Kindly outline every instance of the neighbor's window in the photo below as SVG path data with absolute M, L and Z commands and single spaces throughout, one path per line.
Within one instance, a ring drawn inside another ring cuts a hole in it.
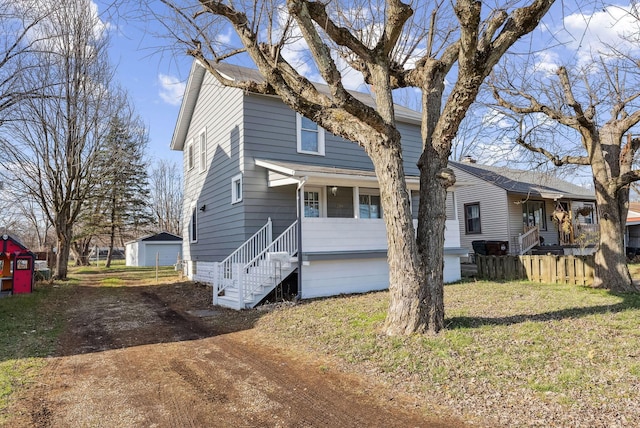
M 204 172 L 206 169 L 207 165 L 207 161 L 206 138 L 206 130 L 204 130 L 200 133 L 199 138 L 199 148 L 200 172 Z
M 193 140 L 190 140 L 187 146 L 187 169 L 189 170 L 193 169 L 194 165 L 194 147 Z
M 296 115 L 297 123 L 297 151 L 301 153 L 320 155 L 325 155 L 324 142 L 324 130 L 311 120 L 299 114 Z
M 541 230 L 547 230 L 546 219 L 545 215 L 544 202 L 540 201 L 527 201 L 522 204 L 523 208 L 523 221 L 524 225 L 529 227 L 536 226 Z
M 382 214 L 380 196 L 374 192 L 368 192 L 363 189 L 360 189 L 359 200 L 359 217 L 364 219 L 365 218 L 381 218 Z
M 190 242 L 197 242 L 197 204 L 195 203 L 191 205 L 191 217 L 189 233 L 190 238 Z
M 481 233 L 481 227 L 480 206 L 479 202 L 475 202 L 477 203 L 464 204 L 465 224 L 465 230 L 466 234 L 477 234 Z
M 320 193 L 317 191 L 304 191 L 304 217 L 320 217 Z
M 231 203 L 237 203 L 242 201 L 243 185 L 242 174 L 238 174 L 232 178 L 231 184 L 232 186 L 232 198 Z

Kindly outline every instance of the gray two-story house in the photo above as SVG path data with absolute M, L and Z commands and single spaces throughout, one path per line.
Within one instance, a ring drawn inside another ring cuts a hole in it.
M 214 284 L 214 303 L 238 308 L 254 306 L 287 277 L 292 275 L 300 297 L 305 298 L 384 289 L 388 287 L 387 240 L 377 181 L 371 161 L 358 145 L 333 135 L 289 108 L 278 97 L 261 95 L 223 86 L 196 61 L 192 67 L 171 145 L 171 149 L 184 151 L 184 211 L 183 252 L 185 273 L 190 279 Z M 413 211 L 417 213 L 418 172 L 416 162 L 421 150 L 419 113 L 398 106 L 396 110 L 402 138 L 407 185 L 412 192 Z M 467 254 L 460 247 L 457 213 L 452 189 L 448 199 L 445 262 L 445 282 L 460 280 L 459 257 Z M 258 71 L 220 63 L 218 71 L 230 79 L 263 81 Z M 374 101 L 368 94 L 356 93 L 358 97 L 373 106 Z

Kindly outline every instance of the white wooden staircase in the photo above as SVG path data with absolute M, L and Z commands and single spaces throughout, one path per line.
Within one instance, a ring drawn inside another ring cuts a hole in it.
M 213 304 L 236 309 L 250 308 L 255 306 L 273 290 L 297 268 L 297 220 L 275 239 L 272 239 L 272 219 L 268 219 L 267 224 L 224 260 L 214 265 Z

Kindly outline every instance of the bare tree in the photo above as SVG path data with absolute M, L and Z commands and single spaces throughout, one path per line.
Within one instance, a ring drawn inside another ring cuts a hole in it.
M 493 82 L 495 97 L 500 107 L 522 116 L 519 121 L 516 140 L 521 146 L 543 157 L 556 166 L 575 165 L 587 166 L 591 169 L 598 207 L 600 233 L 599 244 L 595 257 L 595 272 L 594 287 L 623 291 L 635 290 L 626 262 L 624 243 L 624 231 L 629 199 L 629 186 L 640 179 L 640 171 L 635 164 L 637 151 L 640 147 L 640 138 L 633 134 L 633 129 L 640 121 L 640 81 L 635 60 L 629 65 L 626 58 L 610 59 L 600 57 L 583 67 L 559 67 L 554 76 L 545 77 L 544 86 L 537 86 L 534 93 L 517 87 L 514 82 L 505 80 L 505 74 Z M 523 126 L 526 116 L 533 116 L 533 121 L 539 124 L 545 120 L 552 121 L 574 131 L 574 140 L 551 146 L 538 134 L 542 126 Z
M 150 177 L 151 197 L 151 204 L 158 231 L 165 231 L 176 235 L 180 235 L 182 230 L 181 225 L 182 204 L 183 196 L 183 189 L 181 171 L 176 164 L 165 160 L 159 160 L 152 169 Z
M 11 112 L 13 121 L 8 132 L 1 141 L 2 161 L 25 192 L 35 197 L 40 207 L 55 229 L 57 238 L 56 277 L 66 278 L 74 223 L 80 214 L 83 203 L 91 191 L 97 178 L 92 174 L 98 149 L 108 128 L 109 109 L 118 109 L 118 102 L 109 91 L 112 72 L 106 52 L 107 40 L 103 25 L 97 16 L 92 3 L 88 0 L 63 0 L 50 7 L 39 3 L 38 7 L 47 9 L 47 19 L 40 21 L 32 31 L 39 39 L 37 49 L 31 50 L 32 62 L 39 65 L 20 76 L 20 85 L 33 88 L 36 82 L 46 82 L 38 96 L 23 101 Z
M 0 0 L 0 46 L 0 116 L 0 125 L 10 119 L 5 112 L 16 104 L 25 99 L 41 96 L 42 90 L 47 83 L 40 81 L 31 81 L 29 85 L 25 85 L 21 78 L 26 73 L 39 66 L 33 60 L 31 53 L 46 36 L 37 33 L 35 29 L 46 19 L 53 8 L 49 9 L 44 9 L 37 7 L 27 1 L 23 2 L 18 2 L 6 0 Z
M 381 202 L 387 229 L 390 276 L 390 305 L 384 329 L 387 334 L 405 334 L 428 331 L 436 332 L 444 328 L 443 281 L 443 259 L 446 189 L 456 180 L 447 163 L 458 127 L 488 73 L 504 52 L 522 35 L 532 30 L 554 1 L 538 0 L 519 8 L 506 1 L 503 9 L 482 12 L 480 1 L 460 0 L 451 4 L 442 2 L 415 2 L 415 8 L 398 0 L 352 2 L 321 2 L 302 0 L 252 2 L 244 8 L 241 3 L 200 0 L 199 4 L 162 0 L 174 11 L 178 24 L 167 24 L 173 36 L 189 47 L 188 53 L 201 62 L 222 84 L 264 94 L 276 94 L 289 106 L 334 134 L 361 145 L 372 160 L 380 186 Z M 393 89 L 414 86 L 422 90 L 423 125 L 422 129 L 423 151 L 419 164 L 421 175 L 421 198 L 417 241 L 413 228 L 402 160 L 402 148 L 394 112 Z M 229 80 L 216 71 L 216 64 L 237 55 L 249 56 L 265 79 L 264 83 Z M 375 90 L 375 109 L 359 100 L 345 89 L 344 76 L 348 68 L 358 70 Z M 317 75 L 330 87 L 328 93 L 319 91 L 301 71 L 311 63 Z M 457 61 L 458 79 L 444 105 L 445 79 Z M 231 47 L 216 37 L 228 28 L 223 25 L 231 25 L 239 42 Z M 290 54 L 295 47 L 301 48 L 307 61 L 295 63 Z

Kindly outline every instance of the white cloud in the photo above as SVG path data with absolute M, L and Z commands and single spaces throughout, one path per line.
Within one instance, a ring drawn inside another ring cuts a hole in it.
M 168 104 L 176 106 L 180 105 L 186 87 L 185 83 L 180 81 L 177 77 L 163 74 L 159 74 L 158 79 L 160 86 L 159 94 L 161 99 Z
M 537 72 L 541 72 L 547 75 L 547 76 L 555 74 L 559 67 L 561 63 L 561 59 L 558 53 L 549 51 L 543 51 L 535 54 L 536 60 L 535 69 Z
M 31 42 L 41 49 L 62 52 L 69 51 L 69 38 L 65 33 L 69 25 L 74 25 L 79 32 L 83 30 L 77 28 L 78 25 L 91 26 L 93 40 L 86 40 L 86 49 L 93 50 L 92 44 L 103 40 L 108 30 L 112 28 L 110 24 L 102 20 L 99 14 L 98 4 L 91 0 L 85 0 L 72 2 L 54 3 L 39 0 L 31 1 L 17 0 L 10 4 L 15 10 L 23 15 L 26 23 L 36 23 L 29 30 L 27 34 Z
M 571 37 L 567 42 L 567 47 L 576 51 L 579 64 L 584 65 L 591 62 L 592 55 L 598 55 L 611 52 L 613 48 L 623 52 L 636 53 L 640 52 L 640 46 L 627 38 L 639 32 L 639 22 L 630 12 L 629 6 L 610 6 L 590 14 L 573 14 L 564 18 L 564 27 Z

